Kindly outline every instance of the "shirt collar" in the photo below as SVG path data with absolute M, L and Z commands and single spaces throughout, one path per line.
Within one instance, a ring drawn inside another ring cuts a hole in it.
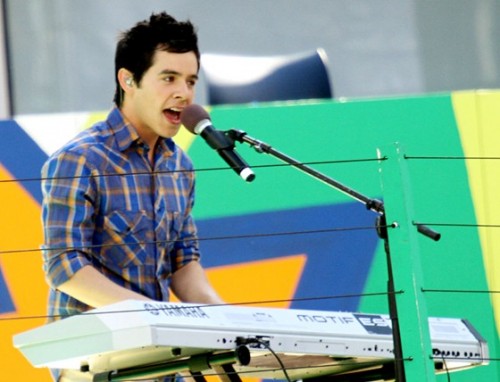
M 133 126 L 126 122 L 118 107 L 115 106 L 108 115 L 107 122 L 114 134 L 118 148 L 122 152 L 130 148 L 134 144 L 142 142 L 137 132 Z M 175 152 L 175 142 L 170 138 L 162 138 L 159 143 L 161 147 L 167 151 Z
M 140 138 L 138 134 L 134 128 L 130 124 L 126 123 L 120 111 L 117 107 L 114 107 L 109 114 L 107 118 L 107 123 L 110 128 L 113 132 L 117 145 L 120 151 L 124 151 L 128 149 L 133 143 L 137 142 Z

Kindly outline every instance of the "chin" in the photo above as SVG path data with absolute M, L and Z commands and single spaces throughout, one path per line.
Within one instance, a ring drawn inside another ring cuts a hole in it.
M 180 126 L 175 126 L 177 127 L 170 127 L 166 129 L 164 129 L 160 135 L 164 138 L 173 138 L 179 132 L 180 128 Z

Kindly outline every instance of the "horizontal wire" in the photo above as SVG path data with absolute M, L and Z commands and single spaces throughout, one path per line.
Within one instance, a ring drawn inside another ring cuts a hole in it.
M 477 290 L 457 289 L 433 289 L 421 288 L 422 293 L 423 292 L 436 293 L 458 293 L 485 294 L 499 294 L 500 292 L 500 291 L 492 290 Z
M 405 291 L 399 290 L 400 291 L 388 292 L 373 292 L 349 294 L 322 296 L 304 297 L 300 298 L 265 300 L 243 301 L 231 303 L 217 304 L 208 304 L 196 305 L 193 307 L 201 307 L 205 308 L 225 306 L 265 305 L 281 303 L 287 303 L 308 302 L 325 300 L 342 299 L 366 297 L 376 297 L 403 294 Z M 30 320 L 37 319 L 47 319 L 66 318 L 81 314 L 81 313 L 73 315 L 36 315 L 9 317 L 0 317 L 0 322 L 5 321 Z M 434 289 L 421 288 L 422 292 L 439 293 L 456 293 L 489 294 L 498 294 L 500 291 L 468 290 Z M 138 313 L 146 311 L 145 309 L 134 309 L 132 310 L 104 311 L 98 312 L 88 311 L 84 314 L 91 315 L 134 313 Z M 152 302 L 168 303 L 168 301 L 154 301 Z M 171 309 L 175 309 L 175 307 L 171 308 L 166 307 L 166 310 Z
M 433 222 L 435 223 L 429 222 L 430 223 L 425 222 L 423 223 L 417 222 L 413 222 L 413 225 L 421 225 L 434 226 L 455 227 L 461 227 L 465 228 L 468 227 L 475 228 L 479 227 L 484 228 L 500 228 L 500 224 L 482 224 L 460 223 L 439 223 Z
M 280 303 L 287 303 L 304 302 L 324 300 L 341 299 L 367 297 L 386 296 L 390 294 L 399 294 L 404 293 L 401 291 L 394 292 L 379 292 L 363 293 L 323 296 L 307 297 L 287 299 L 264 300 L 217 304 L 206 304 L 196 305 L 190 304 L 191 307 L 196 308 L 207 308 L 225 306 L 237 306 L 254 305 L 258 304 L 265 305 Z M 5 321 L 12 321 L 38 319 L 62 319 L 80 315 L 82 314 L 91 315 L 104 315 L 130 313 L 139 313 L 147 311 L 146 309 L 132 309 L 128 310 L 105 311 L 95 312 L 92 310 L 76 314 L 58 315 L 37 315 L 8 317 L 0 317 L 0 322 Z M 178 309 L 175 307 L 166 307 L 161 310 L 173 310 Z M 149 303 L 169 303 L 169 301 L 152 301 Z M 146 304 L 148 301 L 144 301 Z
M 211 167 L 213 168 L 208 168 L 188 170 L 187 169 L 181 170 L 148 171 L 140 172 L 133 172 L 115 173 L 92 175 L 79 175 L 69 176 L 47 177 L 28 178 L 10 179 L 0 179 L 0 183 L 25 182 L 37 182 L 51 180 L 68 180 L 85 178 L 90 177 L 96 177 L 98 178 L 103 177 L 122 176 L 143 175 L 152 176 L 150 175 L 166 174 L 199 172 L 222 171 L 232 170 L 233 172 L 233 169 L 229 167 Z M 336 164 L 353 163 L 379 161 L 381 159 L 375 158 L 362 158 L 360 159 L 332 160 L 328 161 L 323 161 L 303 162 L 302 165 L 317 165 Z M 252 165 L 251 168 L 265 168 L 288 167 L 293 167 L 293 164 L 283 163 L 275 164 Z
M 500 160 L 500 157 L 477 156 L 416 156 L 404 155 L 405 160 L 406 159 L 421 160 Z
M 211 168 L 207 168 L 188 170 L 175 170 L 144 172 L 130 172 L 93 175 L 58 177 L 53 177 L 49 178 L 43 177 L 30 178 L 8 179 L 0 179 L 0 183 L 20 182 L 43 181 L 53 179 L 55 180 L 74 179 L 84 178 L 90 176 L 98 177 L 117 176 L 140 175 L 165 174 L 171 173 L 194 172 L 225 171 L 233 169 L 226 167 L 213 167 Z M 378 162 L 389 159 L 385 157 L 383 158 L 369 158 L 347 159 L 320 161 L 301 162 L 300 165 L 315 165 L 338 164 L 372 162 Z M 433 160 L 464 160 L 468 159 L 475 160 L 500 160 L 500 157 L 477 157 L 455 156 L 413 156 L 405 155 L 404 159 Z M 252 165 L 251 168 L 265 168 L 288 167 L 293 167 L 293 164 L 285 163 L 275 164 Z
M 280 236 L 297 235 L 317 234 L 349 231 L 374 229 L 374 226 L 361 226 L 359 227 L 354 227 L 332 228 L 319 230 L 301 231 L 293 231 L 274 233 L 265 233 L 246 235 L 223 236 L 213 237 L 199 238 L 198 241 L 229 240 L 272 237 Z M 139 245 L 145 245 L 161 243 L 173 243 L 182 241 L 180 240 L 166 240 L 164 241 L 159 241 L 132 243 L 101 245 L 78 247 L 54 248 L 46 248 L 47 251 L 53 251 L 57 250 L 62 251 L 66 251 L 82 249 L 88 249 L 116 246 Z M 435 289 L 422 289 L 423 292 L 446 293 L 488 293 L 493 294 L 500 293 L 497 291 L 458 290 Z M 0 254 L 7 254 L 37 252 L 41 251 L 43 249 L 38 248 L 36 249 L 27 249 L 0 251 Z M 265 301 L 255 301 L 246 304 L 251 304 L 266 303 Z M 332 296 L 326 297 L 319 297 L 316 299 L 336 298 Z M 303 300 L 286 300 L 290 302 Z M 389 227 L 393 228 L 392 224 L 385 227 Z M 307 298 L 304 300 L 315 299 L 313 298 Z M 284 301 L 273 301 L 276 302 L 286 302 Z
M 284 236 L 316 234 L 339 232 L 369 230 L 373 230 L 376 226 L 358 226 L 356 227 L 351 227 L 331 228 L 314 230 L 294 231 L 270 233 L 261 233 L 242 235 L 224 236 L 204 237 L 195 239 L 201 242 L 205 241 L 226 240 L 247 239 Z M 156 244 L 165 244 L 181 242 L 185 240 L 161 240 L 163 241 L 140 242 L 132 243 L 93 245 L 88 245 L 80 247 L 62 247 L 44 248 L 43 251 L 64 251 L 101 248 L 128 246 L 136 246 Z M 42 248 L 21 249 L 5 250 L 0 251 L 0 255 L 5 254 L 25 253 L 42 251 Z M 390 224 L 388 227 L 394 228 Z M 191 241 L 194 239 L 184 239 Z

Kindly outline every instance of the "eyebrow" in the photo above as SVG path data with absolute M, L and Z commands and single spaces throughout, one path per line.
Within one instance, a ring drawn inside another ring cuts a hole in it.
M 174 70 L 165 69 L 160 72 L 159 75 L 167 75 L 182 76 L 182 73 L 179 72 Z M 190 79 L 194 79 L 198 80 L 199 78 L 200 77 L 196 74 L 194 74 L 189 76 Z

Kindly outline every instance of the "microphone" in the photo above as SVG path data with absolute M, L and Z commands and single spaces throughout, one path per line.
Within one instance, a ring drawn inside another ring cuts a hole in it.
M 245 162 L 237 153 L 234 149 L 235 148 L 234 141 L 226 135 L 223 131 L 217 130 L 213 127 L 209 114 L 200 106 L 196 104 L 191 104 L 182 111 L 180 116 L 182 124 L 192 133 L 196 135 L 200 135 L 208 144 L 211 148 L 215 149 L 226 163 L 245 181 L 250 182 L 255 179 L 255 174 Z

